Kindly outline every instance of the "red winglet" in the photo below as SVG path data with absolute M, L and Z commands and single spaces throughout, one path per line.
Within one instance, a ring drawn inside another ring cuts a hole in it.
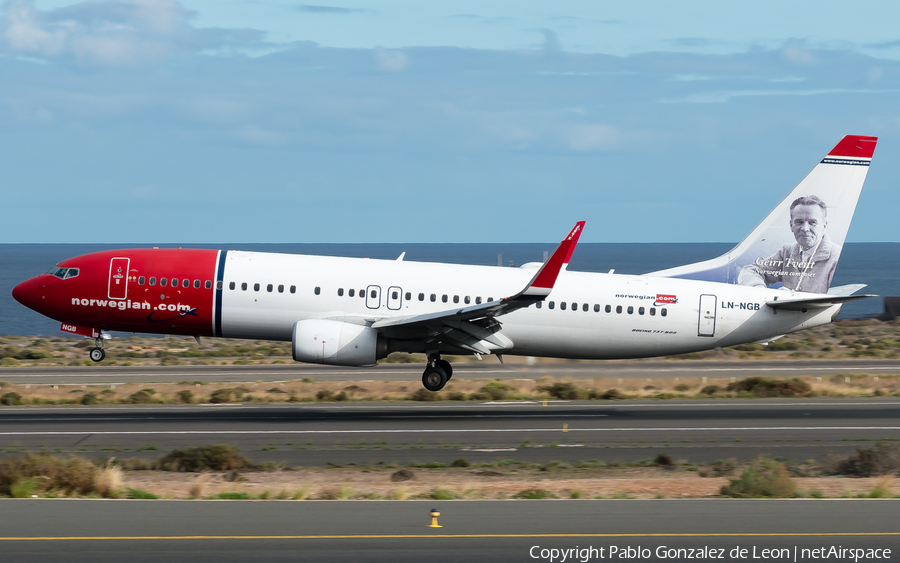
M 573 252 L 585 224 L 585 221 L 579 221 L 573 228 L 538 272 L 526 291 L 534 289 L 544 289 L 549 291 L 554 285 L 561 269 L 569 260 Z
M 828 156 L 867 158 L 872 158 L 877 142 L 877 137 L 853 135 L 847 135 L 829 152 Z

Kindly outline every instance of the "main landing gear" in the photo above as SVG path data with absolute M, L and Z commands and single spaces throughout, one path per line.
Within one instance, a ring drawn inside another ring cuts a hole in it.
M 103 348 L 103 342 L 102 338 L 96 338 L 95 341 L 96 346 L 90 349 L 89 354 L 90 359 L 95 362 L 102 362 L 105 358 L 105 351 Z
M 441 359 L 439 354 L 429 355 L 428 364 L 423 374 L 422 381 L 425 388 L 434 392 L 442 390 L 446 384 L 452 377 L 452 365 L 447 361 Z

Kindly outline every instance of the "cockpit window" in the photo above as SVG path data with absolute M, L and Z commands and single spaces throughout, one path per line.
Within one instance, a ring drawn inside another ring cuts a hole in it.
M 52 275 L 60 279 L 66 279 L 73 278 L 79 275 L 79 268 L 63 268 L 56 266 L 52 266 L 47 272 L 47 274 Z

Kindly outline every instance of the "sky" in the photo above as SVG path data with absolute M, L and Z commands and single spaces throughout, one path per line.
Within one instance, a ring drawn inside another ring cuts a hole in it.
M 304 242 L 550 242 L 560 240 L 577 220 L 587 220 L 583 242 L 737 242 L 847 133 L 881 137 L 847 242 L 900 241 L 894 222 L 900 203 L 900 3 L 874 0 L 858 7 L 830 1 L 678 2 L 397 1 L 183 0 L 1 0 L 0 21 L 0 243 L 45 242 L 149 243 Z

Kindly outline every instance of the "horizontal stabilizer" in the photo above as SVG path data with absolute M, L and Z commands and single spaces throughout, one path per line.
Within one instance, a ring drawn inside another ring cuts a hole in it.
M 847 296 L 851 295 L 860 290 L 868 286 L 865 284 L 849 284 L 830 288 L 827 293 L 828 295 L 843 296 Z
M 767 305 L 771 308 L 778 310 L 804 311 L 809 309 L 826 308 L 831 306 L 862 299 L 874 297 L 878 295 L 866 294 L 861 295 L 853 295 L 817 297 L 804 299 L 793 299 L 773 301 L 768 302 Z

